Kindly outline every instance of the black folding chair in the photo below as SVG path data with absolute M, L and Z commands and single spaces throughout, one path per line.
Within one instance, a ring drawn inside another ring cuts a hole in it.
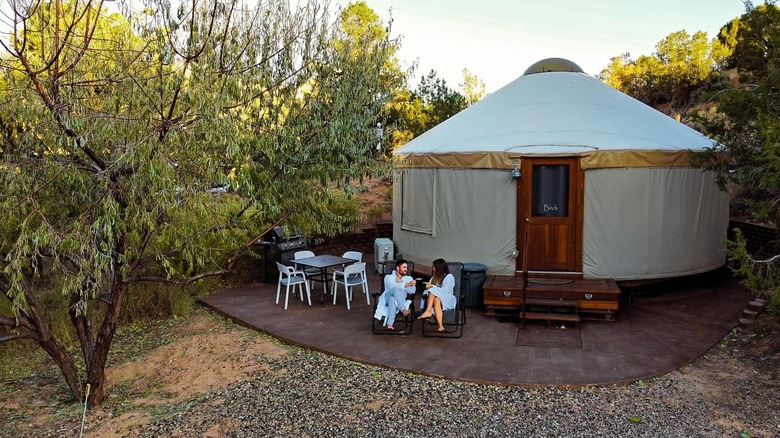
M 434 316 L 424 320 L 422 324 L 422 334 L 427 337 L 460 338 L 463 333 L 463 328 L 466 323 L 465 292 L 461 286 L 463 282 L 463 264 L 459 262 L 448 262 L 448 267 L 455 280 L 455 285 L 452 293 L 456 296 L 456 305 L 454 309 L 444 310 L 442 319 L 445 331 L 438 332 L 438 325 Z M 424 308 L 428 303 L 422 302 L 420 308 Z M 422 299 L 427 301 L 427 293 Z
M 373 317 L 379 302 L 379 298 L 384 291 L 372 293 L 374 301 L 373 311 L 371 315 L 372 319 L 372 331 L 374 334 L 395 335 L 400 335 L 405 336 L 411 334 L 416 316 L 414 300 L 416 293 L 407 293 L 407 300 L 411 301 L 409 308 L 410 311 L 408 315 L 404 316 L 401 308 L 397 313 L 395 321 L 393 326 L 395 330 L 388 330 L 384 324 L 384 320 L 379 320 Z M 385 271 L 390 275 L 395 268 L 395 261 L 391 260 L 385 263 Z M 407 262 L 409 276 L 413 272 L 414 266 L 413 262 Z

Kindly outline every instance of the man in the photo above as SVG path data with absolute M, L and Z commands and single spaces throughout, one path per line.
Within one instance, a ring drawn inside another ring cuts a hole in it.
M 409 306 L 406 304 L 407 298 L 407 294 L 415 294 L 416 280 L 408 275 L 408 264 L 406 260 L 398 259 L 396 263 L 394 271 L 384 277 L 384 289 L 377 302 L 377 309 L 375 313 L 375 318 L 379 320 L 386 317 L 385 326 L 386 330 L 394 330 L 393 324 L 399 308 L 402 313 L 406 317 L 410 312 Z

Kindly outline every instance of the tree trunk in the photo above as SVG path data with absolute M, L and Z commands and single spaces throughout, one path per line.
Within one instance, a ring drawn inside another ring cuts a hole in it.
M 89 354 L 85 354 L 85 362 L 87 374 L 87 382 L 90 386 L 90 393 L 88 397 L 87 404 L 90 409 L 100 405 L 105 399 L 105 368 L 109 351 L 112 343 L 113 337 L 117 330 L 121 309 L 124 301 L 126 285 L 120 280 L 119 276 L 115 276 L 111 289 L 112 293 L 105 316 L 94 343 L 90 342 L 91 350 Z
M 88 397 L 87 404 L 90 409 L 97 406 L 101 405 L 105 397 L 105 365 L 107 357 L 108 349 L 106 349 L 105 353 L 98 353 L 94 354 L 91 361 L 85 362 L 87 370 L 87 383 L 90 387 L 90 391 Z
M 50 337 L 46 340 L 39 340 L 38 343 L 55 362 L 59 367 L 69 389 L 71 397 L 75 400 L 81 400 L 82 393 L 82 389 L 79 383 L 77 369 L 73 360 L 64 348 L 52 338 Z
M 72 358 L 67 351 L 51 334 L 42 316 L 35 298 L 30 292 L 31 288 L 29 284 L 25 282 L 24 293 L 30 310 L 28 318 L 33 327 L 37 336 L 36 341 L 47 354 L 53 359 L 60 369 L 68 387 L 71 395 L 74 400 L 80 400 L 82 392 L 78 379 L 78 371 Z

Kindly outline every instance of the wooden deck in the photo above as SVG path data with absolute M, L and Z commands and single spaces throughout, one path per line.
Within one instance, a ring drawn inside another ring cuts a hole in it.
M 321 286 L 315 285 L 310 306 L 291 296 L 288 310 L 275 303 L 276 284 L 252 283 L 216 292 L 202 298 L 201 302 L 215 311 L 240 323 L 271 335 L 285 342 L 364 363 L 427 375 L 487 384 L 537 386 L 547 385 L 570 386 L 627 383 L 663 374 L 693 361 L 719 342 L 737 323 L 742 311 L 750 300 L 750 294 L 733 279 L 715 289 L 666 285 L 653 295 L 639 296 L 631 303 L 622 304 L 613 321 L 582 321 L 576 328 L 558 329 L 534 323 L 524 328 L 514 320 L 485 316 L 482 309 L 467 309 L 467 323 L 461 339 L 423 338 L 419 321 L 415 323 L 409 336 L 376 335 L 372 333 L 373 307 L 368 306 L 360 289 L 356 289 L 351 310 L 347 310 L 341 293 L 335 307 L 331 298 L 320 302 Z M 380 289 L 381 277 L 373 273 L 368 280 L 372 292 Z M 605 294 L 616 295 L 611 285 L 602 289 Z M 489 286 L 498 286 L 495 278 Z

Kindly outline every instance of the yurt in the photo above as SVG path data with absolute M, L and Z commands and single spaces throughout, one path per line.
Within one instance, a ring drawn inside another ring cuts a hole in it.
M 395 151 L 393 198 L 393 240 L 396 252 L 419 265 L 429 266 L 435 258 L 484 264 L 492 275 L 513 276 L 522 270 L 525 252 L 528 272 L 570 275 L 586 279 L 643 280 L 669 278 L 705 272 L 724 266 L 729 197 L 717 187 L 713 173 L 689 165 L 689 154 L 715 145 L 712 139 L 587 75 L 571 61 L 555 58 L 534 63 L 522 76 Z

